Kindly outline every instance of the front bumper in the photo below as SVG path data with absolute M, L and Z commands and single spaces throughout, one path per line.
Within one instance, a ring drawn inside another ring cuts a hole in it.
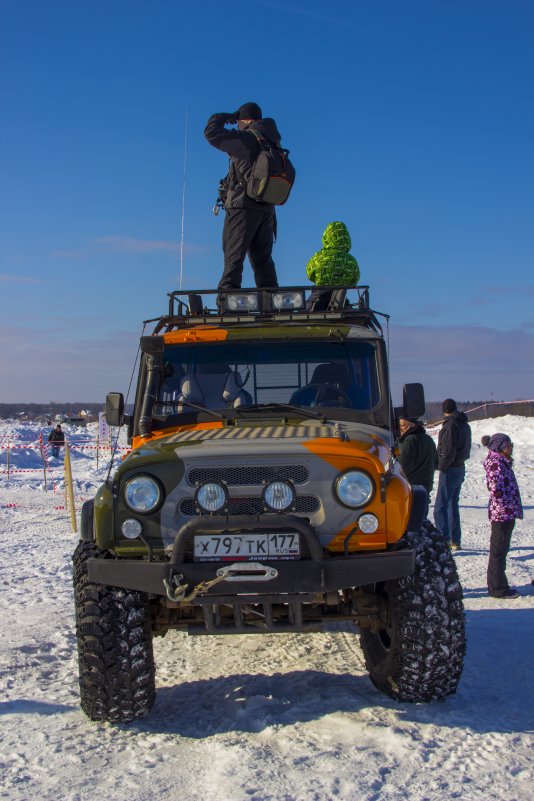
M 201 562 L 185 561 L 186 548 L 194 534 L 207 533 L 214 534 L 293 529 L 298 532 L 305 547 L 307 557 L 297 560 L 277 560 L 261 559 L 261 565 L 272 569 L 276 575 L 269 579 L 241 576 L 238 581 L 230 577 L 200 595 L 216 598 L 221 595 L 324 593 L 395 579 L 412 574 L 415 566 L 414 550 L 405 549 L 384 552 L 348 554 L 340 556 L 326 556 L 314 529 L 307 521 L 292 515 L 273 515 L 259 517 L 237 516 L 230 518 L 223 516 L 198 517 L 182 526 L 177 533 L 170 561 L 159 561 L 93 558 L 88 560 L 88 578 L 95 583 L 135 590 L 155 595 L 166 596 L 165 583 L 172 584 L 175 576 L 180 576 L 180 583 L 193 587 L 215 578 L 219 569 L 227 567 L 229 562 Z M 245 571 L 247 563 L 242 564 Z

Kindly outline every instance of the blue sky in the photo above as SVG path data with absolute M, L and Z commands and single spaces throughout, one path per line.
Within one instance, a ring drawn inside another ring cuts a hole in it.
M 222 269 L 221 235 L 223 219 L 212 214 L 218 181 L 226 172 L 226 156 L 208 145 L 202 133 L 209 115 L 254 100 L 275 119 L 297 168 L 297 180 L 288 204 L 279 210 L 279 234 L 274 253 L 280 284 L 304 281 L 306 260 L 318 249 L 325 224 L 342 219 L 349 228 L 363 283 L 370 284 L 373 306 L 391 314 L 392 374 L 397 397 L 403 381 L 423 381 L 428 399 L 533 398 L 534 383 L 534 3 L 515 0 L 435 0 L 398 2 L 326 0 L 141 1 L 3 0 L 0 6 L 0 83 L 2 118 L 0 129 L 0 401 L 100 401 L 108 390 L 127 391 L 143 320 L 166 312 L 168 291 L 178 288 L 185 158 L 183 287 L 216 286 Z M 243 285 L 253 283 L 247 263 Z

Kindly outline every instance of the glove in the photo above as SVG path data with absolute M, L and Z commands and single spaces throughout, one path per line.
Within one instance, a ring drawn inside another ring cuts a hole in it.
M 228 118 L 227 116 L 226 124 L 230 124 L 231 125 L 236 124 L 238 116 L 238 112 L 230 112 L 232 113 L 228 113 Z

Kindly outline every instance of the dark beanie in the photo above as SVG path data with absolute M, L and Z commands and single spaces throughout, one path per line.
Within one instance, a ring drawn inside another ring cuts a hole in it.
M 448 398 L 443 401 L 442 408 L 443 413 L 449 414 L 457 411 L 457 405 L 454 399 Z
M 503 433 L 499 432 L 491 436 L 488 441 L 487 446 L 489 450 L 494 452 L 498 452 L 502 451 L 503 447 L 511 444 L 511 440 L 509 436 Z
M 249 102 L 244 104 L 239 107 L 238 114 L 238 120 L 262 120 L 262 113 L 261 109 L 258 104 L 253 102 Z

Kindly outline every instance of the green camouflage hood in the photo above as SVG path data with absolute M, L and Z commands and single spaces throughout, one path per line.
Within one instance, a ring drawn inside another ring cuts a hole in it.
M 357 261 L 349 252 L 351 245 L 351 238 L 345 223 L 337 221 L 329 224 L 322 235 L 323 248 L 314 254 L 307 264 L 306 273 L 309 279 L 317 285 L 358 284 L 360 272 Z

